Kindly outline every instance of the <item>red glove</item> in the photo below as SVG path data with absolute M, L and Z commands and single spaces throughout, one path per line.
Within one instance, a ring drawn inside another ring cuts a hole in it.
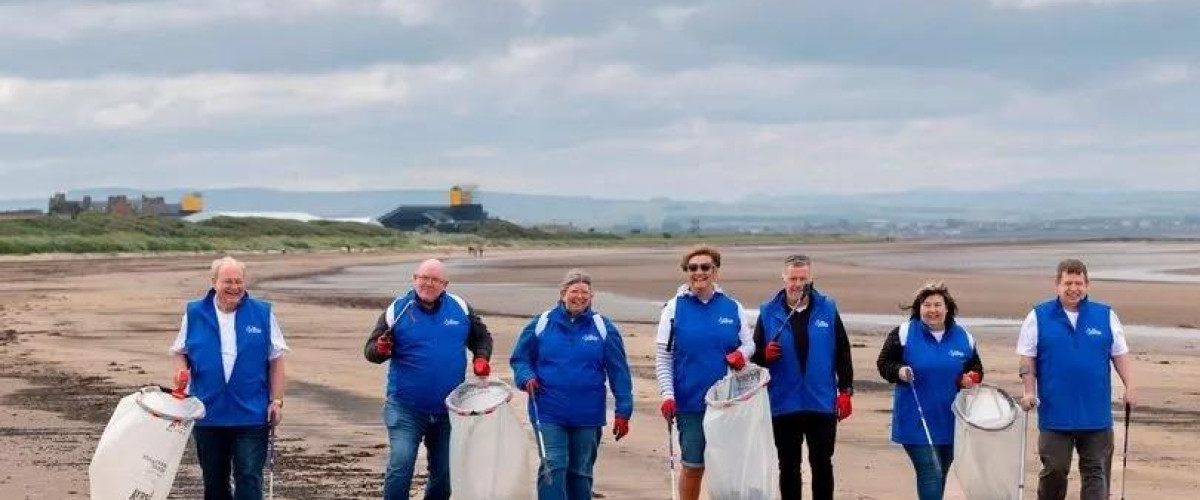
M 533 394 L 537 393 L 540 389 L 540 383 L 537 378 L 532 378 L 525 383 L 524 390 L 529 394 Z
M 735 350 L 727 355 L 725 359 L 728 365 L 736 371 L 739 371 L 745 367 L 746 363 L 744 356 L 740 350 Z
M 178 399 L 186 398 L 187 392 L 186 392 L 190 376 L 189 372 L 185 369 L 178 369 L 174 378 L 174 389 L 171 394 Z
M 962 375 L 960 382 L 960 387 L 964 388 L 964 389 L 973 387 L 981 383 L 982 379 L 982 375 L 979 373 L 974 371 L 970 371 Z
M 473 364 L 473 371 L 475 375 L 481 377 L 485 377 L 489 376 L 490 372 L 490 365 L 487 359 L 483 357 L 475 357 Z
M 627 435 L 629 431 L 629 424 L 627 419 L 619 417 L 615 417 L 612 431 L 616 441 L 618 441 Z
M 381 356 L 390 357 L 393 351 L 393 343 L 390 335 L 383 335 L 378 337 L 375 343 L 375 353 Z
M 836 416 L 838 421 L 841 421 L 851 416 L 853 411 L 851 395 L 848 391 L 843 391 L 838 393 L 835 401 L 836 411 Z
M 669 398 L 663 401 L 660 407 L 660 411 L 664 418 L 668 420 L 668 421 L 674 419 L 676 415 L 676 404 L 674 398 Z
M 767 346 L 765 352 L 765 360 L 769 363 L 776 361 L 782 357 L 782 346 L 776 341 L 772 341 Z

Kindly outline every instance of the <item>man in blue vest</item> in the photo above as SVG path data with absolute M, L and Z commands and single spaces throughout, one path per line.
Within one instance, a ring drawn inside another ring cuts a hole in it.
M 388 431 L 390 452 L 384 486 L 384 499 L 389 500 L 408 499 L 419 445 L 424 440 L 427 452 L 428 478 L 424 495 L 425 500 L 448 500 L 451 494 L 449 462 L 450 422 L 444 399 L 465 379 L 466 359 L 464 348 L 473 353 L 473 374 L 483 377 L 489 375 L 493 341 L 487 327 L 462 298 L 446 291 L 448 284 L 444 263 L 430 258 L 420 264 L 413 275 L 413 289 L 396 299 L 380 316 L 365 345 L 364 356 L 372 363 L 388 362 L 387 389 L 383 418 Z
M 852 414 L 853 370 L 849 340 L 835 302 L 812 287 L 811 259 L 804 255 L 793 255 L 785 258 L 782 276 L 784 287 L 770 300 L 762 304 L 754 332 L 756 350 L 752 360 L 768 368 L 771 374 L 768 390 L 771 404 L 773 430 L 779 463 L 781 499 L 799 500 L 801 496 L 801 476 L 802 444 L 807 441 L 814 500 L 833 500 L 834 480 L 832 461 L 837 423 Z
M 187 305 L 178 336 L 171 350 L 176 366 L 176 387 L 186 386 L 190 376 L 191 394 L 205 403 L 206 415 L 195 423 L 193 435 L 204 484 L 204 499 L 209 500 L 262 500 L 262 472 L 266 457 L 269 429 L 278 424 L 282 416 L 284 389 L 284 355 L 288 349 L 270 303 L 251 298 L 245 291 L 245 264 L 231 257 L 225 257 L 212 262 L 212 287 L 206 296 Z M 230 474 L 235 487 L 230 491 Z
M 1038 406 L 1039 432 L 1038 449 L 1042 464 L 1039 480 L 1038 500 L 1061 500 L 1065 498 L 1073 448 L 1079 451 L 1080 500 L 1107 500 L 1113 450 L 1113 420 L 1110 400 L 1112 395 L 1110 366 L 1115 368 L 1125 388 L 1124 403 L 1131 405 L 1135 403 L 1135 390 L 1132 378 L 1132 361 L 1120 321 L 1109 305 L 1089 300 L 1087 293 L 1089 282 L 1086 266 L 1080 260 L 1068 259 L 1058 263 L 1056 285 L 1057 297 L 1036 305 L 1026 318 L 1020 332 L 1017 349 L 1020 358 L 1020 375 L 1025 386 L 1021 404 L 1028 411 Z

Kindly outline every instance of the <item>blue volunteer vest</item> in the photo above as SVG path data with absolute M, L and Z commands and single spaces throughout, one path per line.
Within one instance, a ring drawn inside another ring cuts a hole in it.
M 1060 431 L 1106 430 L 1113 426 L 1111 406 L 1111 351 L 1114 339 L 1110 320 L 1111 308 L 1106 304 L 1090 301 L 1085 297 L 1079 306 L 1079 315 L 1076 326 L 1072 327 L 1057 297 L 1037 305 L 1034 309 L 1037 318 L 1038 338 L 1036 373 L 1040 405 L 1038 409 L 1039 428 L 1043 430 Z
M 738 303 L 718 290 L 707 303 L 701 302 L 697 297 L 689 293 L 676 296 L 673 322 L 674 340 L 673 363 L 674 389 L 677 411 L 684 414 L 702 413 L 705 408 L 704 397 L 707 390 L 728 372 L 724 356 L 741 346 L 739 335 L 742 326 Z
M 211 289 L 204 298 L 190 303 L 186 307 L 187 323 L 185 346 L 191 370 L 191 392 L 205 404 L 206 415 L 195 424 L 204 427 L 266 425 L 270 395 L 269 378 L 269 357 L 271 350 L 271 307 L 269 303 L 251 298 L 248 293 L 244 295 L 235 312 L 235 328 L 237 355 L 229 381 L 225 381 L 218 322 L 214 304 L 215 291 Z
M 467 361 L 465 352 L 470 326 L 467 304 L 460 298 L 445 291 L 438 299 L 439 306 L 432 312 L 421 308 L 414 290 L 392 302 L 394 346 L 388 369 L 387 395 L 409 408 L 428 415 L 440 415 L 448 413 L 443 400 L 464 380 Z
M 768 365 L 771 376 L 768 388 L 773 416 L 804 411 L 828 413 L 834 413 L 837 383 L 835 367 L 836 339 L 835 321 L 837 312 L 835 301 L 813 290 L 808 306 L 811 310 L 808 325 L 809 348 L 806 361 L 806 371 L 801 373 L 794 334 L 787 318 L 790 310 L 786 303 L 785 291 L 779 291 L 773 299 L 760 305 L 760 312 L 764 335 L 764 344 L 775 340 L 780 343 L 783 357 Z M 780 331 L 778 339 L 773 336 Z
M 959 389 L 959 381 L 967 363 L 975 353 L 975 343 L 968 331 L 956 324 L 949 325 L 940 342 L 934 338 L 925 324 L 917 318 L 901 325 L 899 334 L 903 349 L 903 362 L 912 368 L 915 378 L 913 384 L 899 383 L 894 386 L 891 441 L 904 445 L 928 445 L 929 441 L 922 426 L 916 400 L 912 394 L 915 387 L 934 445 L 953 445 L 955 422 L 951 407 Z

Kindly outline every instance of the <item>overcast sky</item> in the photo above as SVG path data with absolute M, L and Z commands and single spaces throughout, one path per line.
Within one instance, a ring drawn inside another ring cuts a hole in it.
M 1200 0 L 729 0 L 674 2 L 643 0 L 110 0 L 104 1 L 0 0 L 0 198 L 44 198 L 56 190 L 102 186 L 145 188 L 258 186 L 294 190 L 443 188 L 455 183 L 475 183 L 483 190 L 610 197 L 736 200 L 757 194 L 882 192 L 924 188 L 985 189 L 1038 182 L 1200 190 Z

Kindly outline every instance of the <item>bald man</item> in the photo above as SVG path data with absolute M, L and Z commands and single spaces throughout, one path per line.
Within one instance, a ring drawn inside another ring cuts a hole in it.
M 489 375 L 493 341 L 487 327 L 462 298 L 446 291 L 449 282 L 444 264 L 435 258 L 421 262 L 414 273 L 412 289 L 395 299 L 379 317 L 364 347 L 365 358 L 372 363 L 389 362 L 385 405 L 383 411 L 384 422 L 388 430 L 390 451 L 384 486 L 384 499 L 389 500 L 408 499 L 419 443 L 425 441 L 428 464 L 428 479 L 424 495 L 424 500 L 448 500 L 451 494 L 449 456 L 450 424 L 444 401 L 451 391 L 464 381 L 466 365 L 465 349 L 473 354 L 473 373 L 484 378 Z

